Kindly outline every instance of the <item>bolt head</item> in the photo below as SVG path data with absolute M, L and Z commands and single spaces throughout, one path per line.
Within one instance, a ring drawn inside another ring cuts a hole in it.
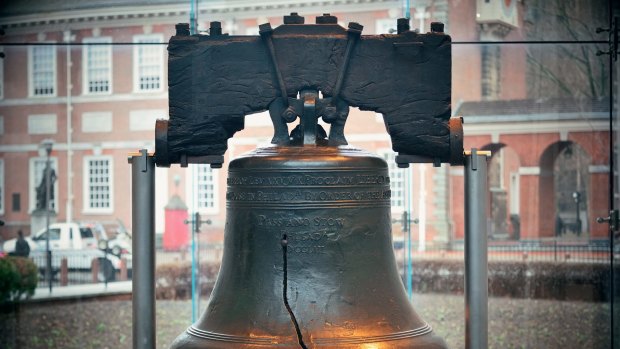
M 288 107 L 281 115 L 283 119 L 287 122 L 292 122 L 297 118 L 297 114 L 292 107 Z
M 332 122 L 336 120 L 337 116 L 337 108 L 334 106 L 326 106 L 324 110 L 323 117 L 323 119 L 327 122 Z

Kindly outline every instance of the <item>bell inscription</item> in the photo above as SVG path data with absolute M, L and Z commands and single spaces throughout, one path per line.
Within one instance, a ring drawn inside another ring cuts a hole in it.
M 242 156 L 230 162 L 227 195 L 227 213 L 223 259 L 220 273 L 207 308 L 198 322 L 176 340 L 173 348 L 359 348 L 370 342 L 380 348 L 445 348 L 443 341 L 433 335 L 430 326 L 417 316 L 407 297 L 396 266 L 391 239 L 390 190 L 387 164 L 379 157 L 348 147 L 288 147 L 272 146 Z

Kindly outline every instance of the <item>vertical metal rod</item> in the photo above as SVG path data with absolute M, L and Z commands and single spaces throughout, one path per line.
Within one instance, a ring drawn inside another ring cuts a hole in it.
M 190 34 L 193 35 L 197 34 L 198 30 L 197 25 L 197 16 L 198 8 L 197 0 L 190 0 Z
M 155 341 L 155 238 L 155 165 L 153 156 L 147 154 L 147 150 L 143 149 L 140 156 L 131 156 L 130 160 L 132 167 L 132 223 L 133 235 L 132 244 L 134 256 L 133 261 L 133 275 L 132 279 L 133 295 L 132 307 L 133 313 L 133 349 L 155 349 Z
M 73 172 L 72 165 L 73 161 L 72 140 L 72 108 L 73 110 L 72 103 L 72 63 L 71 50 L 72 46 L 71 43 L 75 38 L 72 34 L 71 30 L 65 31 L 65 40 L 68 44 L 66 48 L 66 96 L 66 104 L 67 124 L 66 128 L 67 146 L 67 188 L 66 211 L 66 222 L 69 223 L 73 222 Z M 89 49 L 85 47 L 82 49 Z
M 486 196 L 487 188 L 487 156 L 478 154 L 477 149 L 472 149 L 470 154 L 466 154 L 465 165 L 465 295 L 466 307 L 465 311 L 466 317 L 466 349 L 486 349 L 488 345 L 488 288 L 487 231 L 486 222 L 487 200 Z
M 199 296 L 197 291 L 198 277 L 199 277 L 198 272 L 197 249 L 197 238 L 195 230 L 195 226 L 197 223 L 194 218 L 191 227 L 191 252 L 192 256 L 191 263 L 191 278 L 192 300 L 192 323 L 197 322 L 197 317 L 199 305 Z M 195 217 L 195 213 L 193 216 Z
M 259 33 L 263 41 L 266 45 L 268 49 L 270 60 L 276 76 L 281 97 L 284 104 L 287 108 L 289 106 L 287 90 L 285 84 L 282 74 L 279 68 L 274 45 L 272 37 L 273 30 L 268 22 L 259 26 Z
M 406 264 L 406 282 L 408 298 L 411 302 L 412 298 L 412 231 L 411 218 L 413 210 L 412 211 L 413 203 L 412 205 L 413 197 L 413 182 L 412 178 L 413 166 L 411 166 L 403 170 L 405 176 L 406 199 L 407 204 L 407 208 L 404 214 L 406 215 L 405 219 L 405 223 L 407 235 Z
M 405 4 L 404 15 L 405 18 L 410 19 L 410 0 L 405 0 Z
M 50 246 L 50 212 L 51 208 L 50 201 L 51 197 L 50 193 L 51 187 L 51 162 L 50 158 L 51 148 L 46 148 L 47 155 L 46 159 L 45 174 L 45 205 L 46 227 L 46 276 L 48 283 L 50 294 L 52 291 L 52 271 L 51 267 L 52 259 L 52 254 Z

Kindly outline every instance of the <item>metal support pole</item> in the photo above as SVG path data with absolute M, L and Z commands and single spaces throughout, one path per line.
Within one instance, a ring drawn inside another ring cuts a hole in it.
M 474 148 L 470 152 L 466 152 L 465 165 L 465 295 L 466 307 L 465 311 L 466 317 L 466 349 L 487 349 L 488 345 L 488 275 L 486 214 L 487 210 L 487 157 L 491 152 L 479 152 Z
M 412 291 L 413 287 L 412 274 L 413 273 L 412 266 L 412 231 L 411 218 L 413 210 L 413 181 L 412 176 L 413 168 L 411 167 L 403 169 L 405 180 L 405 185 L 406 201 L 407 205 L 406 210 L 404 213 L 405 217 L 404 217 L 407 236 L 406 255 L 406 264 L 405 268 L 406 272 L 406 283 L 407 295 L 410 302 L 412 301 Z
M 191 275 L 192 309 L 192 323 L 196 322 L 198 314 L 200 297 L 197 291 L 198 287 L 198 283 L 199 275 L 198 270 L 197 249 L 197 239 L 195 226 L 198 222 L 192 221 L 191 238 L 191 251 L 192 255 L 191 264 Z
M 132 278 L 133 296 L 132 306 L 133 322 L 133 349 L 155 349 L 155 337 L 155 197 L 155 165 L 153 155 L 147 153 L 146 149 L 142 149 L 139 155 L 130 153 L 129 160 L 132 166 L 132 221 L 133 237 L 132 241 L 133 255 L 133 274 Z
M 52 281 L 51 260 L 50 237 L 50 228 L 49 230 L 50 222 L 50 189 L 51 185 L 50 172 L 50 155 L 48 154 L 46 159 L 45 176 L 45 186 L 46 190 L 45 194 L 45 198 L 46 232 L 46 277 L 48 282 L 49 292 L 52 293 Z

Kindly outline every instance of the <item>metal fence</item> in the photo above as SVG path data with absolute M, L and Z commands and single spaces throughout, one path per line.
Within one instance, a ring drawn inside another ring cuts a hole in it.
M 488 241 L 488 262 L 499 261 L 549 262 L 596 263 L 609 263 L 612 253 L 608 240 L 591 240 L 587 241 L 558 239 L 542 239 L 538 240 L 506 241 Z M 421 251 L 416 243 L 412 244 L 412 260 L 439 259 L 464 260 L 464 248 L 463 241 L 456 241 L 451 244 L 437 245 L 428 245 Z M 400 242 L 394 245 L 397 259 L 404 258 L 406 244 Z M 614 251 L 614 258 L 620 258 L 620 251 Z
M 102 260 L 100 257 L 94 257 L 86 252 L 78 251 L 74 253 L 56 253 L 52 250 L 51 257 L 52 287 L 59 287 L 73 285 L 110 282 L 127 280 L 131 278 L 131 264 L 127 265 L 127 261 L 123 260 L 123 265 Z M 48 280 L 46 277 L 46 272 L 47 264 L 45 251 L 33 251 L 29 257 L 37 267 L 39 276 L 38 287 L 48 287 Z M 110 260 L 119 257 L 109 255 Z
M 545 262 L 570 263 L 609 263 L 611 256 L 610 243 L 606 240 L 573 241 L 558 239 L 543 239 L 539 240 L 505 241 L 488 241 L 488 262 L 502 261 Z M 53 276 L 52 283 L 54 287 L 70 285 L 96 283 L 105 281 L 100 269 L 102 268 L 99 263 L 93 263 L 92 259 L 78 254 L 52 254 L 52 268 Z M 411 245 L 412 260 L 464 260 L 463 241 L 456 241 L 450 244 L 434 245 L 429 243 L 422 252 L 416 242 Z M 177 251 L 156 250 L 156 265 L 183 263 L 191 263 L 191 249 Z M 217 263 L 222 259 L 223 248 L 221 244 L 209 244 L 201 246 L 197 253 L 199 263 Z M 40 277 L 38 287 L 47 287 L 48 283 L 45 277 L 45 252 L 35 251 L 30 257 L 38 267 Z M 393 244 L 397 261 L 405 261 L 406 245 L 403 241 L 398 241 Z M 125 274 L 117 268 L 114 269 L 114 275 L 108 282 L 131 279 L 131 268 Z M 614 251 L 614 258 L 620 258 L 620 251 Z

